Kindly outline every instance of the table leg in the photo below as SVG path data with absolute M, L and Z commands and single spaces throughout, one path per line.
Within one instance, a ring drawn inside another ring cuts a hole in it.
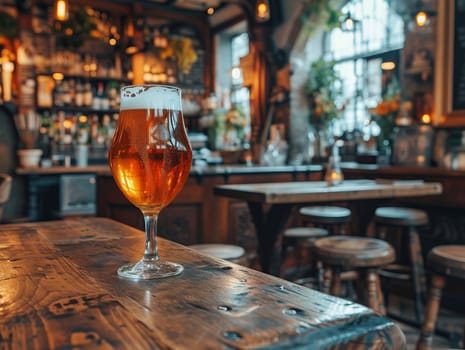
M 292 209 L 292 205 L 273 205 L 266 211 L 265 207 L 260 203 L 248 202 L 248 206 L 255 226 L 258 244 L 257 252 L 263 272 L 279 276 L 280 270 L 280 250 L 275 247 L 276 243 L 279 236 L 289 219 Z

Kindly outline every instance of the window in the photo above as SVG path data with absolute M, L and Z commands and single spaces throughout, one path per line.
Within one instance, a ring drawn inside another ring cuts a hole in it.
M 368 123 L 369 119 L 368 109 L 374 107 L 381 99 L 388 83 L 397 83 L 398 77 L 398 69 L 383 73 L 380 63 L 389 61 L 395 63 L 397 68 L 400 62 L 400 52 L 404 43 L 404 23 L 400 15 L 389 6 L 390 0 L 350 0 L 342 9 L 346 20 L 352 21 L 350 26 L 334 29 L 325 36 L 324 47 L 324 57 L 336 61 L 336 69 L 343 81 L 343 100 L 347 102 L 344 114 L 344 118 L 335 125 L 335 133 L 340 133 L 345 130 L 364 129 Z
M 232 37 L 231 42 L 231 53 L 232 69 L 231 67 L 232 78 L 231 95 L 232 103 L 239 107 L 246 116 L 250 124 L 250 92 L 248 87 L 242 87 L 242 74 L 239 68 L 240 58 L 246 56 L 249 52 L 249 38 L 247 33 L 242 33 Z M 246 128 L 246 136 L 250 131 L 250 126 Z

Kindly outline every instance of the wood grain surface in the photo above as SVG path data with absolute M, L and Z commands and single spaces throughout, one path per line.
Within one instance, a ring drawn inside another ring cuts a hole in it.
M 111 220 L 100 218 L 84 219 L 0 226 L 0 349 L 257 349 L 405 349 L 404 335 L 389 319 L 375 314 L 364 306 L 314 291 L 248 268 L 204 255 L 185 247 L 160 238 L 159 245 L 161 256 L 183 264 L 185 269 L 182 275 L 165 279 L 137 282 L 119 278 L 115 270 L 125 262 L 138 260 L 143 252 L 145 236 L 142 232 Z
M 242 199 L 251 202 L 256 202 L 270 204 L 324 202 L 340 201 L 361 200 L 377 198 L 392 198 L 418 196 L 440 194 L 442 190 L 441 183 L 429 183 L 417 180 L 413 181 L 390 181 L 386 180 L 379 182 L 372 180 L 345 180 L 341 185 L 329 186 L 323 181 L 300 182 L 278 183 L 244 184 L 240 184 L 222 185 L 215 187 L 214 192 L 218 195 Z

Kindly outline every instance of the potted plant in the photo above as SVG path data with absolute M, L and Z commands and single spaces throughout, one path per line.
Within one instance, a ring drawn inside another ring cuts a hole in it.
M 332 144 L 328 132 L 331 125 L 335 120 L 339 119 L 344 108 L 344 103 L 340 107 L 338 103 L 342 95 L 342 85 L 340 77 L 334 67 L 335 61 L 327 61 L 322 58 L 312 63 L 306 87 L 306 91 L 309 107 L 308 119 L 310 127 L 314 132 L 315 136 L 315 154 L 316 158 L 325 158 L 327 157 L 325 144 Z

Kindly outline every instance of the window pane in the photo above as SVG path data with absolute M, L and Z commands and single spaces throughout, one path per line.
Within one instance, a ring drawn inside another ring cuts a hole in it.
M 335 132 L 357 128 L 362 128 L 370 117 L 367 110 L 375 105 L 382 97 L 382 72 L 380 67 L 382 60 L 383 52 L 389 52 L 400 49 L 404 42 L 404 24 L 402 18 L 389 7 L 389 0 L 350 0 L 341 10 L 355 21 L 354 29 L 350 31 L 344 31 L 338 28 L 333 30 L 327 37 L 325 57 L 330 57 L 337 61 L 336 69 L 338 70 L 343 81 L 343 95 L 347 104 L 344 114 L 344 120 L 337 123 Z

